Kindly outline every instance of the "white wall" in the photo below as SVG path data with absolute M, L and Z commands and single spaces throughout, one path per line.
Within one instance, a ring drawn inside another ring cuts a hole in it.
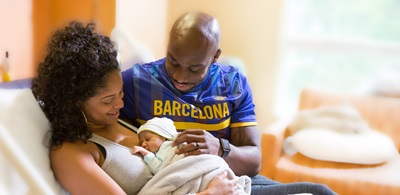
M 161 58 L 165 56 L 166 40 L 166 33 L 167 11 L 167 0 L 140 0 L 136 1 L 128 0 L 116 0 L 116 26 L 122 29 L 131 35 L 134 40 L 139 44 L 143 44 L 142 46 L 147 47 L 155 59 Z

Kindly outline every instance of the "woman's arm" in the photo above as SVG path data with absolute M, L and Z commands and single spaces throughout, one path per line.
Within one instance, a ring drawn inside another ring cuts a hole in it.
M 51 151 L 50 156 L 51 167 L 54 173 L 56 178 L 66 190 L 73 194 L 125 194 L 125 193 L 114 180 L 105 173 L 98 164 L 100 159 L 96 145 L 90 142 L 86 143 L 78 142 L 74 143 L 64 143 L 61 147 Z

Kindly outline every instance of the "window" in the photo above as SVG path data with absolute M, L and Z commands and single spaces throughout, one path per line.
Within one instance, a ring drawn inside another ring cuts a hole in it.
M 363 92 L 370 91 L 376 85 L 380 75 L 389 76 L 386 72 L 397 73 L 397 78 L 400 78 L 400 24 L 399 20 L 400 16 L 400 1 L 396 0 L 303 0 L 284 0 L 284 7 L 282 24 L 281 55 L 279 64 L 280 70 L 278 93 L 278 103 L 276 108 L 278 116 L 282 113 L 293 112 L 297 109 L 299 94 L 302 89 L 308 87 L 333 91 L 350 92 Z

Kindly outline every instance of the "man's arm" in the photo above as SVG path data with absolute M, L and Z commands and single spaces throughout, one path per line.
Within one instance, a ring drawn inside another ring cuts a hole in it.
M 233 171 L 237 175 L 244 175 L 253 176 L 257 175 L 260 169 L 261 163 L 261 156 L 260 145 L 261 139 L 260 132 L 258 126 L 249 126 L 245 127 L 231 128 L 230 145 L 231 150 L 229 154 L 225 159 L 228 164 Z M 221 156 L 222 152 L 221 146 L 218 155 Z

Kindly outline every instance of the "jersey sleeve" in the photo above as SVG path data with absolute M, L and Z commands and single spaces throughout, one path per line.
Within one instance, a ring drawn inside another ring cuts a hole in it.
M 134 91 L 135 93 L 134 87 L 133 68 L 130 68 L 122 72 L 123 86 L 124 98 L 123 96 L 124 106 L 120 111 L 120 117 L 123 118 L 133 121 L 136 117 L 135 110 L 134 105 L 135 107 L 135 98 Z
M 242 91 L 241 93 L 242 93 L 241 97 L 239 98 L 235 101 L 233 110 L 231 118 L 231 123 L 230 127 L 232 128 L 236 127 L 251 126 L 257 125 L 255 114 L 255 106 L 253 102 L 253 98 L 251 89 L 246 77 L 242 74 L 239 74 L 238 81 L 240 83 L 240 87 Z

